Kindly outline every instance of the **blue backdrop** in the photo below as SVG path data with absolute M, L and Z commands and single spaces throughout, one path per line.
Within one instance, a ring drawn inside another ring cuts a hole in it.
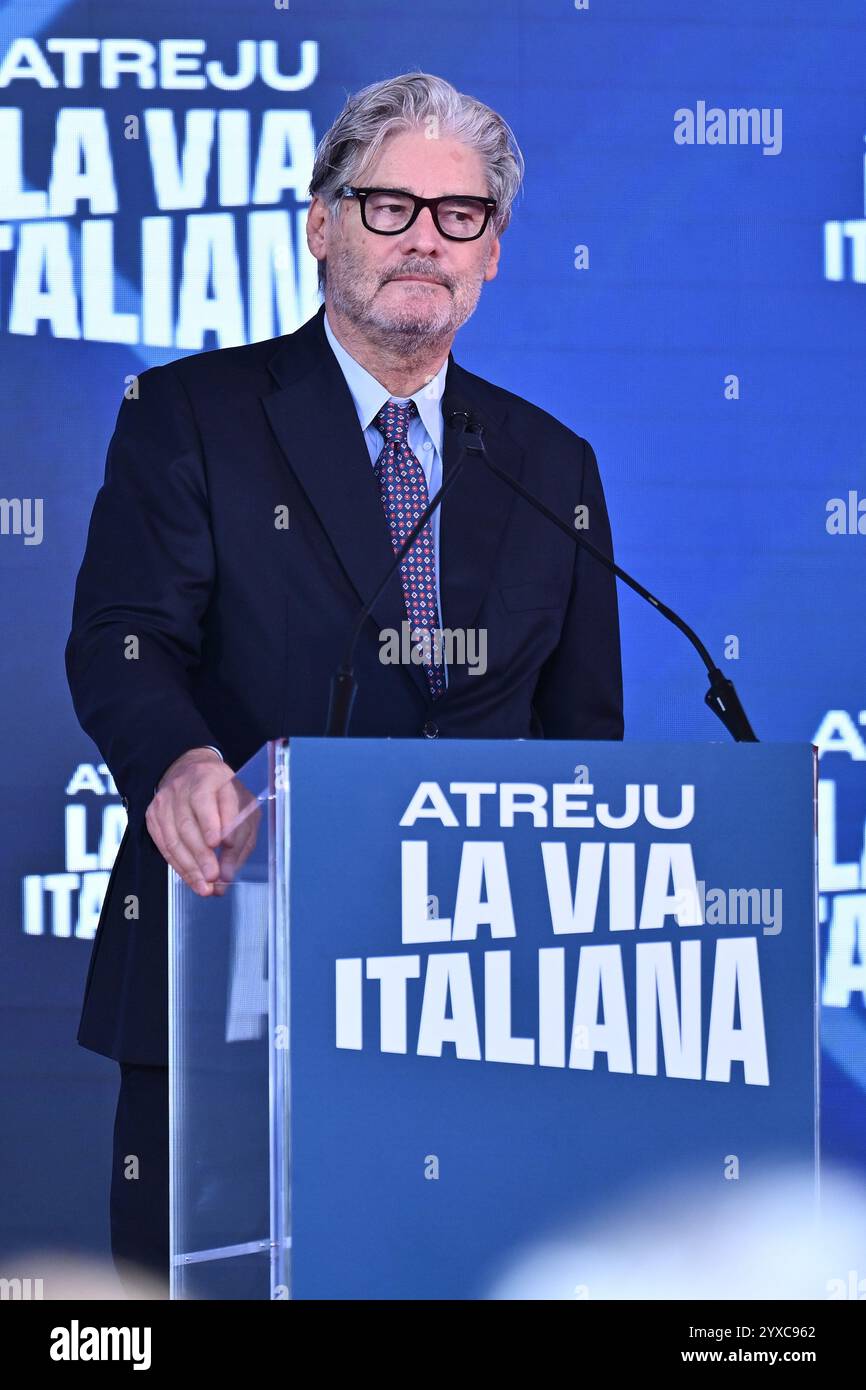
M 513 125 L 527 162 L 527 180 L 504 238 L 500 272 L 454 345 L 459 362 L 550 410 L 593 443 L 603 473 L 619 559 L 692 622 L 737 684 L 762 739 L 817 741 L 822 752 L 823 1139 L 825 1152 L 866 1166 L 866 688 L 864 394 L 859 388 L 866 281 L 864 174 L 866 23 L 859 0 L 838 0 L 828 11 L 805 1 L 735 0 L 713 13 L 686 0 L 459 0 L 415 10 L 390 2 L 250 4 L 216 0 L 193 12 L 171 2 L 140 7 L 49 2 L 0 4 L 0 407 L 2 411 L 3 787 L 7 809 L 0 921 L 0 1015 L 4 1101 L 2 1243 L 104 1245 L 115 1065 L 77 1048 L 73 1039 L 98 905 L 123 821 L 108 773 L 71 712 L 62 661 L 76 570 L 122 392 L 130 375 L 184 353 L 292 331 L 316 309 L 315 273 L 302 236 L 312 149 L 352 89 L 413 67 L 439 74 L 497 108 Z M 683 639 L 627 591 L 622 596 L 627 738 L 695 741 L 721 737 L 702 701 L 702 669 Z

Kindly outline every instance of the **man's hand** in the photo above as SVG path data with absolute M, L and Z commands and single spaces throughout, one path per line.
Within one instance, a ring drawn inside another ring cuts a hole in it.
M 147 829 L 163 858 L 199 896 L 219 895 L 254 845 L 259 816 L 257 810 L 233 832 L 224 858 L 223 873 L 215 851 L 224 840 L 227 828 L 254 798 L 235 777 L 234 771 L 212 749 L 196 748 L 185 753 L 167 768 L 145 813 Z

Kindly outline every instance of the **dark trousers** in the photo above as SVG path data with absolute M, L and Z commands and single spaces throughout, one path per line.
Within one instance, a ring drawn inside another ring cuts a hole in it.
M 110 1204 L 111 1250 L 118 1274 L 125 1286 L 139 1269 L 169 1284 L 169 1157 L 168 1067 L 121 1063 L 119 1091 L 115 1119 Z

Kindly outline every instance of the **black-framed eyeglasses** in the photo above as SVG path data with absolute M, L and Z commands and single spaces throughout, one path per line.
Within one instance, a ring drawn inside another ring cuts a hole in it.
M 365 188 L 343 185 L 340 196 L 358 199 L 363 226 L 369 231 L 382 235 L 396 235 L 405 231 L 414 223 L 422 208 L 429 207 L 435 225 L 442 236 L 453 240 L 470 241 L 482 236 L 497 205 L 496 199 L 459 195 L 445 195 L 433 198 L 422 198 L 402 190 L 376 187 Z

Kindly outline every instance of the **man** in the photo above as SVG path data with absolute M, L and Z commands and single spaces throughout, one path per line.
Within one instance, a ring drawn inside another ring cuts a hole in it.
M 79 1042 L 121 1063 L 112 1188 L 112 1248 L 119 1268 L 126 1259 L 165 1272 L 167 1256 L 167 1068 L 166 861 L 203 897 L 221 891 L 216 847 L 233 811 L 232 775 L 269 737 L 323 734 L 330 680 L 362 604 L 374 596 L 403 538 L 459 461 L 459 434 L 446 423 L 460 407 L 477 416 L 491 460 L 528 486 L 563 519 L 583 507 L 589 539 L 609 552 L 610 533 L 596 461 L 590 445 L 540 409 L 458 366 L 450 347 L 500 263 L 500 238 L 521 180 L 522 160 L 510 129 L 495 112 L 436 77 L 414 72 L 369 87 L 352 97 L 316 151 L 307 242 L 317 260 L 325 305 L 295 333 L 271 341 L 202 353 L 142 373 L 137 398 L 122 401 L 77 583 L 66 665 L 76 713 L 109 765 L 130 817 L 103 906 L 86 986 Z M 612 577 L 473 458 L 465 465 L 362 630 L 354 663 L 359 688 L 349 733 L 357 737 L 621 738 L 623 729 L 617 605 Z M 406 623 L 415 637 L 441 629 L 485 634 L 485 664 L 437 661 L 431 645 L 417 647 L 424 659 L 396 666 L 383 661 L 384 634 Z M 124 1156 L 139 1155 L 139 1180 L 124 1180 Z

